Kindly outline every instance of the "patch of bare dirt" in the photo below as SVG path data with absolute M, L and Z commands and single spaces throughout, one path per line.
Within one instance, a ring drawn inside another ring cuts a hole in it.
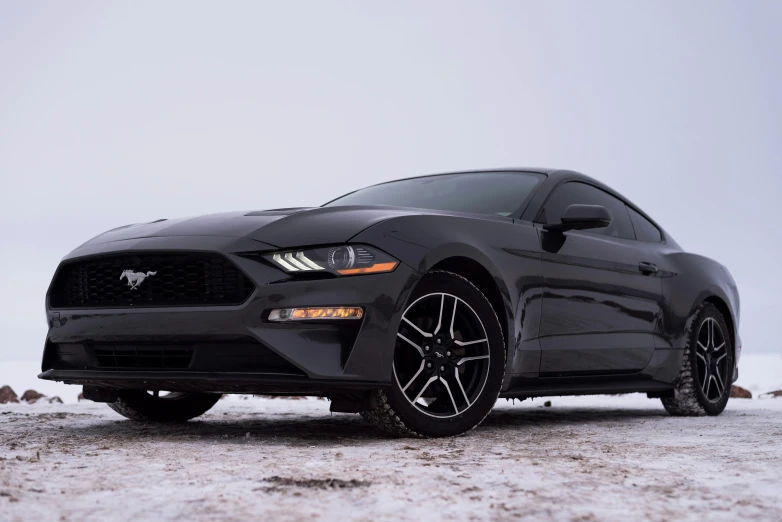
M 730 392 L 730 398 L 747 399 L 752 399 L 752 395 L 750 391 L 736 385 L 732 385 Z
M 288 477 L 272 476 L 263 480 L 272 485 L 258 489 L 268 492 L 275 492 L 290 488 L 316 489 L 323 490 L 342 490 L 366 487 L 371 486 L 372 482 L 353 479 L 348 480 L 344 480 L 336 478 L 312 479 L 298 479 Z

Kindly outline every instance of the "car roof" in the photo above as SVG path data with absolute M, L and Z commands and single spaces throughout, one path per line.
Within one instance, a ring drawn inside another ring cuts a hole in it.
M 496 173 L 507 172 L 531 173 L 542 174 L 547 177 L 547 185 L 551 186 L 558 185 L 560 181 L 583 181 L 594 185 L 619 198 L 628 202 L 629 200 L 610 187 L 596 179 L 579 172 L 571 170 L 554 168 L 540 167 L 508 167 L 506 168 L 478 169 L 437 173 L 410 177 L 379 183 L 379 185 L 399 181 L 437 176 L 468 174 Z M 636 207 L 632 202 L 631 207 Z
M 466 174 L 494 173 L 499 172 L 527 172 L 543 174 L 553 178 L 567 178 L 574 179 L 579 178 L 600 184 L 598 180 L 579 172 L 567 169 L 540 167 L 507 167 L 503 168 L 479 169 L 445 172 L 416 176 L 407 179 L 413 179 L 417 177 L 424 177 L 440 175 Z
M 556 169 L 541 167 L 507 167 L 505 168 L 475 169 L 455 171 L 442 172 L 409 177 L 404 179 L 412 179 L 420 177 L 427 177 L 441 175 L 466 174 L 494 173 L 499 172 L 528 172 L 546 174 L 557 172 L 560 169 Z
M 380 183 L 381 184 L 404 180 L 446 175 L 473 174 L 511 172 L 522 172 L 543 174 L 548 177 L 558 179 L 558 178 L 581 179 L 603 186 L 599 181 L 586 175 L 576 171 L 564 169 L 543 167 L 506 167 L 504 168 L 474 169 L 466 170 L 441 172 L 407 177 Z

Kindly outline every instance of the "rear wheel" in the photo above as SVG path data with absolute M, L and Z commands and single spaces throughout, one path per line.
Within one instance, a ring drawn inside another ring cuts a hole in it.
M 183 392 L 150 392 L 139 390 L 121 390 L 116 401 L 108 404 L 116 412 L 131 420 L 162 422 L 183 422 L 199 416 L 205 413 L 215 405 L 220 398 L 220 394 L 193 393 Z
M 670 414 L 679 416 L 718 415 L 724 410 L 729 399 L 734 366 L 733 349 L 726 321 L 720 311 L 712 304 L 706 303 L 697 310 L 691 323 L 687 344 L 683 357 L 682 367 L 673 397 L 662 398 L 663 405 Z
M 434 271 L 424 277 L 416 288 L 403 315 L 397 335 L 393 364 L 392 386 L 388 389 L 376 392 L 377 408 L 361 414 L 379 428 L 397 435 L 434 437 L 457 435 L 476 427 L 491 410 L 499 394 L 505 368 L 505 347 L 501 328 L 494 310 L 483 294 L 467 280 L 453 273 Z

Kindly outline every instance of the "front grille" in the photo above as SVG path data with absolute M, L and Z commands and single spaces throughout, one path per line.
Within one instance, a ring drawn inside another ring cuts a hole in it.
M 121 368 L 156 369 L 185 369 L 190 366 L 193 356 L 193 349 L 180 349 L 164 347 L 155 348 L 114 345 L 95 349 L 94 351 L 99 367 L 116 369 Z
M 115 308 L 145 306 L 176 306 L 233 305 L 243 303 L 254 290 L 253 283 L 226 258 L 218 254 L 200 253 L 140 253 L 103 256 L 64 264 L 56 276 L 50 297 L 50 307 L 55 308 Z

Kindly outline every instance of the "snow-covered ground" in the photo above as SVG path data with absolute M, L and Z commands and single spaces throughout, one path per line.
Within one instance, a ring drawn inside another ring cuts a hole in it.
M 366 427 L 357 415 L 329 414 L 327 400 L 225 399 L 200 420 L 173 427 L 127 422 L 101 404 L 0 406 L 0 520 L 432 520 L 436 519 L 549 520 L 778 520 L 782 519 L 782 399 L 731 401 L 727 411 L 717 418 L 673 418 L 666 415 L 657 401 L 636 396 L 555 398 L 549 408 L 541 400 L 512 404 L 502 401 L 482 426 L 466 436 L 440 440 L 390 439 Z
M 552 398 L 550 408 L 541 400 L 511 403 L 501 400 L 482 426 L 465 436 L 438 440 L 392 439 L 367 427 L 357 415 L 328 413 L 328 401 L 230 397 L 200 419 L 181 425 L 153 425 L 127 421 L 99 403 L 0 405 L 0 520 L 430 520 L 441 519 L 464 520 L 782 520 L 782 399 L 731 400 L 723 416 L 703 418 L 672 418 L 665 413 L 659 402 L 640 395 Z M 742 380 L 756 393 L 782 388 L 782 373 L 773 374 L 776 355 L 757 365 L 765 374 L 751 374 L 754 356 L 742 360 Z M 52 392 L 33 380 L 15 386 L 18 393 L 31 386 L 51 396 Z M 15 382 L 0 374 L 0 384 Z

